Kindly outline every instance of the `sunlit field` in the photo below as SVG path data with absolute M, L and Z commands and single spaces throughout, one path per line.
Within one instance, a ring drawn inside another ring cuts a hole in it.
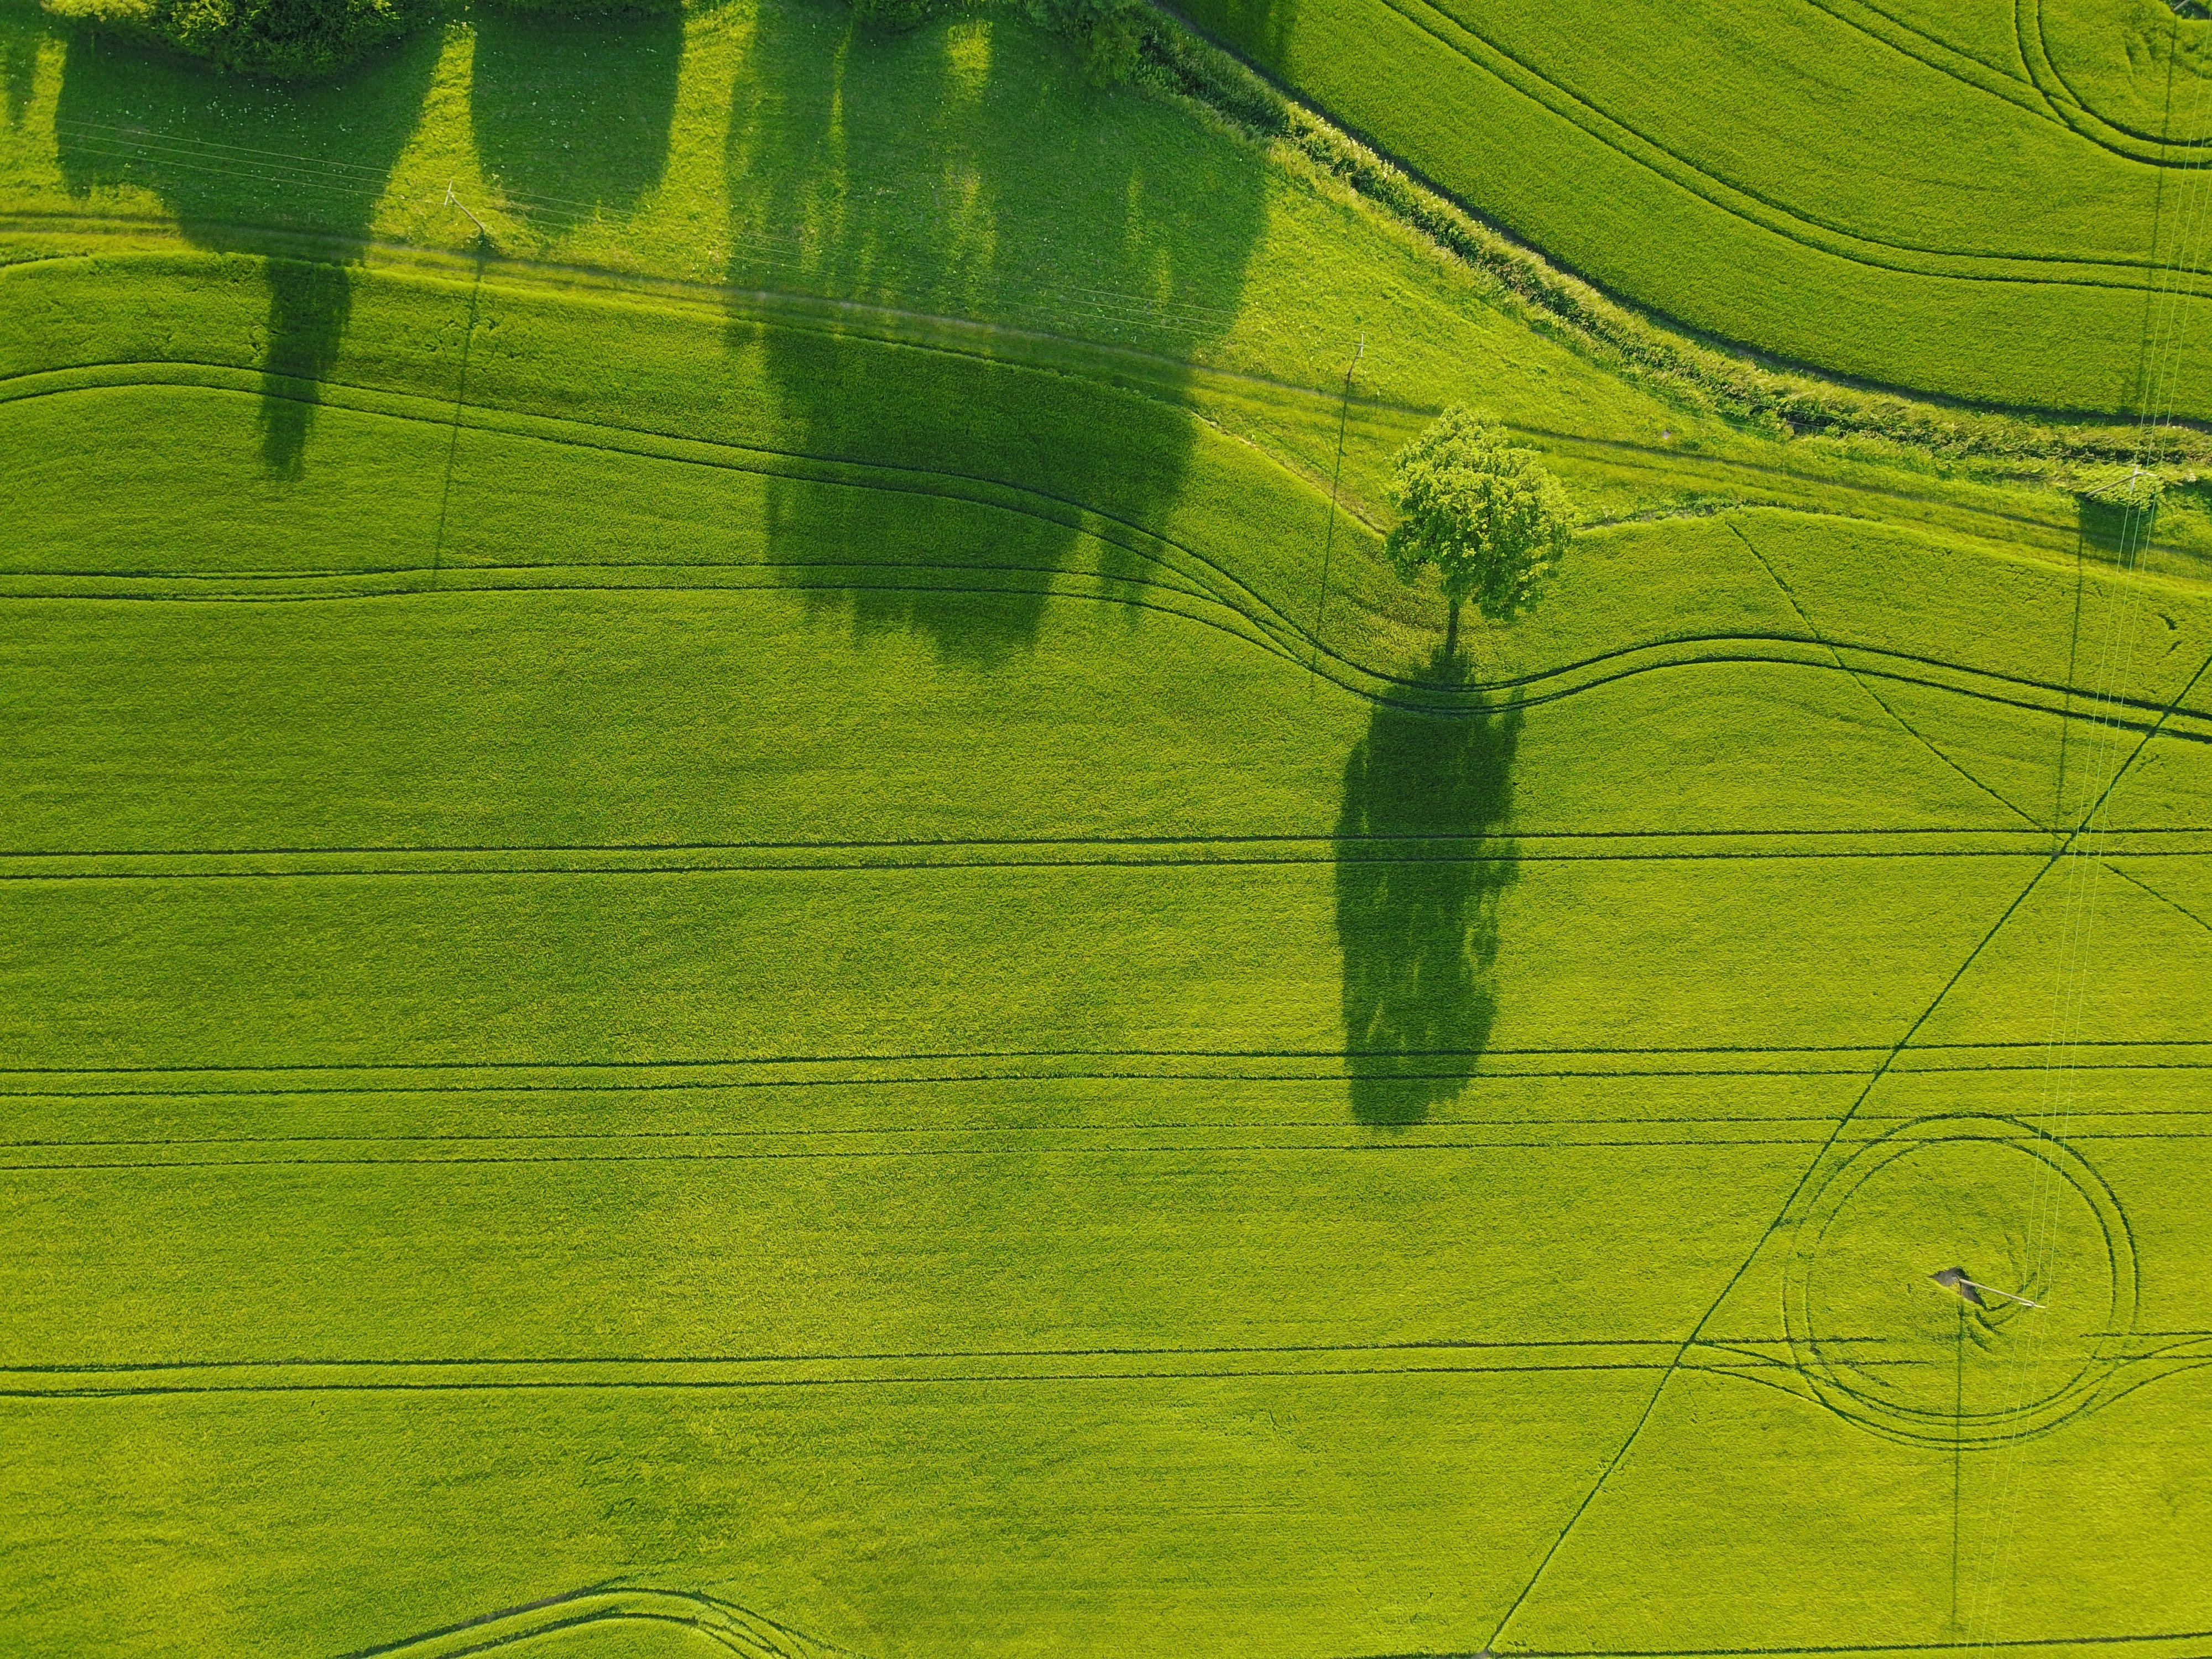
M 1065 1656 L 1573 1656 L 2197 1652 L 2212 1617 L 2206 988 L 2212 976 L 2212 522 L 2180 476 L 2154 513 L 2002 463 L 1732 416 L 1629 371 L 1280 143 L 1148 85 L 1095 86 L 1065 42 L 1008 14 L 878 34 L 810 0 L 744 1 L 647 17 L 454 16 L 321 83 L 250 82 L 15 9 L 0 15 L 0 1649 L 27 1655 Z M 1462 119 L 1463 64 L 1373 75 L 1357 0 L 1218 27 L 1446 188 L 1668 318 L 1839 371 L 2001 403 L 2131 413 L 2144 319 L 2140 247 L 2156 162 L 1991 91 L 1956 93 L 2048 210 L 1983 247 L 1947 175 L 1892 189 L 1874 125 L 1773 159 L 1864 239 L 1942 220 L 1941 261 L 2052 259 L 2122 276 L 2000 296 L 1984 274 L 1846 261 L 1832 305 L 1786 263 L 1835 256 L 1755 224 L 1733 242 L 1632 191 L 1551 191 L 1553 139 Z M 1392 454 L 1454 402 L 1490 408 L 1573 492 L 1580 533 L 1534 611 L 1507 624 L 1462 616 L 1383 558 Z M 1588 21 L 1661 52 L 1629 78 L 1732 158 L 1746 26 L 1629 9 Z M 2179 287 L 2156 325 L 2183 413 L 2203 401 Z M 1760 28 L 1905 30 L 1838 1 Z M 1559 26 L 1506 7 L 1480 26 L 1571 57 Z M 1987 154 L 1922 135 L 1912 153 L 1969 169 Z

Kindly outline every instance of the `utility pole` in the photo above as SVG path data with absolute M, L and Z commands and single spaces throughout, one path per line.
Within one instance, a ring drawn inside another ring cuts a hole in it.
M 1364 357 L 1364 331 L 1361 331 L 1355 355 L 1346 371 L 1340 410 L 1340 419 L 1332 475 L 1329 507 L 1321 570 L 1310 669 L 1309 696 L 1310 699 L 1316 681 L 1328 592 L 1328 573 L 1333 547 L 1334 530 L 1338 511 L 1342 458 L 1348 417 L 1349 398 L 1357 367 Z
M 2021 1306 L 2040 1310 L 2045 1306 L 2021 1295 L 1974 1281 L 1966 1277 L 1962 1268 L 1952 1267 L 1939 1271 L 1929 1276 L 1937 1283 L 1959 1293 L 1963 1299 L 1986 1307 L 1985 1296 L 1994 1295 Z
M 455 208 L 465 216 L 476 228 L 479 238 L 487 246 L 492 243 L 491 235 L 487 227 L 459 198 L 455 191 L 453 179 L 450 179 L 442 205 Z

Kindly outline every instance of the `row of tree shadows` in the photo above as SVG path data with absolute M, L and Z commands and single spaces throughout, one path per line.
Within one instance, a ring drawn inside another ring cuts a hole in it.
M 843 7 L 763 6 L 727 141 L 728 239 L 740 251 L 793 223 L 811 226 L 801 284 L 937 311 L 1017 283 L 1054 293 L 1153 297 L 1163 325 L 1193 349 L 1229 325 L 1266 219 L 1262 174 L 1231 145 L 1182 155 L 1166 177 L 1139 143 L 1121 143 L 1069 55 L 1032 37 L 1000 43 L 980 87 L 939 52 L 853 34 Z M 1073 565 L 1137 593 L 1146 562 L 1083 532 L 1101 515 L 1135 526 L 1164 526 L 1191 463 L 1195 427 L 1171 397 L 1135 396 L 971 356 L 893 350 L 828 334 L 768 328 L 733 308 L 725 345 L 760 355 L 792 448 L 875 462 L 911 478 L 984 479 L 1027 490 L 1048 510 L 991 517 L 987 546 L 951 507 L 941 534 L 885 535 L 872 491 L 771 480 L 768 544 L 812 605 L 846 614 L 854 629 L 920 632 L 945 656 L 986 671 L 1036 641 L 1052 575 Z M 74 192 L 126 182 L 154 190 L 198 246 L 269 256 L 262 461 L 274 477 L 299 477 L 308 450 L 317 383 L 331 371 L 352 311 L 353 285 L 343 263 L 299 257 L 282 232 L 362 240 L 431 86 L 443 42 L 421 34 L 331 84 L 292 89 L 220 76 L 166 56 L 86 33 L 69 38 L 56 125 L 64 175 Z M 1509 817 L 1518 714 L 1477 707 L 1465 662 L 1446 648 L 1425 677 L 1475 712 L 1449 719 L 1378 704 L 1344 769 L 1334 899 L 1352 1110 L 1363 1123 L 1416 1123 L 1457 1092 L 1491 1033 L 1500 902 L 1514 866 L 1498 836 Z M 663 176 L 684 40 L 678 15 L 541 19 L 477 15 L 471 122 L 482 162 L 526 213 L 548 228 L 633 207 Z M 31 94 L 21 43 L 40 25 L 0 11 L 11 120 Z M 945 111 L 977 95 L 1012 106 L 981 138 L 947 126 Z M 773 285 L 740 252 L 730 264 L 732 284 Z M 1079 249 L 1064 233 L 1073 217 L 1097 226 Z M 1085 444 L 1051 441 L 1053 428 L 1091 434 Z
M 69 33 L 54 125 L 64 185 L 81 198 L 99 187 L 132 184 L 155 192 L 192 243 L 214 251 L 264 255 L 270 298 L 268 342 L 264 356 L 263 459 L 272 476 L 296 478 L 303 469 L 318 384 L 333 367 L 352 312 L 345 245 L 365 241 L 397 162 L 417 125 L 445 44 L 439 31 L 422 31 L 327 83 L 276 84 L 224 74 L 136 43 L 82 29 Z M 602 212 L 627 213 L 664 175 L 684 43 L 678 13 L 574 17 L 516 15 L 486 8 L 476 16 L 470 121 L 480 162 L 541 227 L 554 232 Z M 34 12 L 13 2 L 0 17 L 0 67 L 10 125 L 20 123 L 30 97 L 42 27 Z M 314 237 L 316 258 L 301 258 L 301 235 Z

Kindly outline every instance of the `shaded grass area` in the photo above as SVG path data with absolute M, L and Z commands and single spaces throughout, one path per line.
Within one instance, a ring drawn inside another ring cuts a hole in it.
M 530 220 L 556 231 L 601 215 L 628 215 L 661 180 L 669 150 L 684 44 L 684 21 L 677 11 L 572 15 L 488 9 L 475 20 L 469 99 L 471 131 L 488 180 L 516 202 Z
M 1511 816 L 1511 775 L 1522 716 L 1510 707 L 1448 722 L 1380 708 L 1349 757 L 1336 835 L 1340 842 L 1384 842 L 1401 854 L 1390 861 L 1339 861 L 1336 872 L 1337 925 L 1343 951 L 1343 1022 L 1347 1048 L 1374 1052 L 1381 1062 L 1363 1069 L 1350 1084 L 1353 1116 L 1364 1123 L 1411 1123 L 1459 1092 L 1459 1079 L 1438 1073 L 1438 1055 L 1483 1052 L 1497 1013 L 1491 975 L 1498 949 L 1498 911 L 1516 872 L 1510 842 L 1469 842 L 1497 835 Z M 1468 672 L 1459 659 L 1441 655 L 1431 666 L 1431 678 L 1448 684 Z

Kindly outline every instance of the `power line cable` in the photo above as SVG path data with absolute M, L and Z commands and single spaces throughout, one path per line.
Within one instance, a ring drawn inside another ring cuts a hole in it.
M 1329 507 L 1320 574 L 1310 665 L 1309 697 L 1317 679 L 1317 668 L 1328 594 L 1328 586 L 1334 528 L 1339 509 L 1340 477 L 1350 399 L 1353 379 L 1364 351 L 1364 333 L 1362 330 L 1353 360 L 1346 368 L 1330 489 Z
M 2141 599 L 2142 552 L 2158 498 L 2154 468 L 2179 406 L 2180 376 L 2196 292 L 2193 280 L 2208 200 L 2199 167 L 2186 170 L 2172 257 L 2160 261 L 2165 190 L 2164 170 L 2158 173 L 2151 227 L 2152 289 L 2138 372 L 2139 408 L 2136 451 L 2119 505 L 2118 580 L 2109 597 L 2096 673 L 2090 782 L 2104 778 L 2117 759 L 2118 713 L 2133 673 Z M 2110 803 L 2120 779 L 2114 769 L 2069 840 L 2059 886 L 2061 921 L 2051 1026 L 2037 1130 L 2064 1150 L 2075 1107 L 2080 1047 L 2094 978 L 2099 877 L 2110 829 Z M 2011 1558 L 2030 1394 L 2049 1338 L 2048 1320 L 2027 1319 L 2014 1347 L 2002 1416 L 2011 1430 L 2002 1440 L 1972 1644 L 1983 1650 L 1995 1643 Z M 2049 1297 L 2059 1274 L 2060 1212 L 2066 1185 L 2051 1159 L 2038 1156 L 2031 1171 L 2026 1244 L 2021 1267 L 2027 1285 Z M 2178 15 L 2169 48 L 2166 118 L 2170 143 L 2173 81 L 2180 54 Z M 2198 134 L 2206 81 L 2198 74 L 2185 133 Z M 2201 137 L 2183 141 L 2201 148 Z

